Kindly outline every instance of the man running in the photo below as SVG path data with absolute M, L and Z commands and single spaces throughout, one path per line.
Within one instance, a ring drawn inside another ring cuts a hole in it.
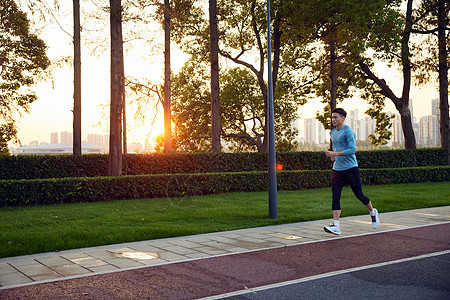
M 356 150 L 355 133 L 349 126 L 345 125 L 345 120 L 347 113 L 341 108 L 335 108 L 332 112 L 332 123 L 335 128 L 331 130 L 330 135 L 332 140 L 333 150 L 326 151 L 325 155 L 333 161 L 333 168 L 331 177 L 332 195 L 332 205 L 333 225 L 324 227 L 324 231 L 337 235 L 341 235 L 339 220 L 341 212 L 340 200 L 342 190 L 345 185 L 350 185 L 355 196 L 366 206 L 370 213 L 373 229 L 377 228 L 380 222 L 377 209 L 373 208 L 371 201 L 362 191 L 362 187 L 358 165 L 355 154 Z

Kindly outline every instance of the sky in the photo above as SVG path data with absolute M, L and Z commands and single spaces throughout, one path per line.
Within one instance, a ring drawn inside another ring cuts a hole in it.
M 73 124 L 73 70 L 71 66 L 53 71 L 53 81 L 41 82 L 36 85 L 34 89 L 39 98 L 31 106 L 30 112 L 18 120 L 19 136 L 22 145 L 26 145 L 32 141 L 50 143 L 50 133 L 66 131 L 72 132 Z M 102 105 L 108 104 L 110 95 L 109 74 L 109 48 L 98 56 L 89 55 L 89 51 L 85 45 L 82 45 L 82 139 L 87 139 L 87 135 L 92 133 L 101 134 L 107 134 L 109 127 L 107 118 L 103 116 Z M 55 23 L 45 28 L 40 36 L 46 43 L 48 47 L 47 55 L 53 60 L 65 55 L 72 55 L 73 51 L 72 38 Z M 143 59 L 143 54 L 133 56 L 126 53 L 125 57 L 126 74 L 144 74 L 156 81 L 163 77 L 163 54 L 161 50 L 160 55 L 150 60 Z M 410 95 L 413 101 L 413 114 L 418 119 L 423 116 L 431 114 L 431 99 L 438 98 L 437 83 L 420 87 L 412 86 Z M 129 124 L 128 143 L 139 142 L 143 144 L 151 129 L 153 137 L 163 131 L 162 109 L 153 129 L 148 125 L 140 128 Z M 390 69 L 386 65 L 379 63 L 376 67 L 375 73 L 386 80 L 397 95 L 400 95 L 403 81 L 401 73 L 394 69 Z M 316 111 L 320 111 L 324 105 L 318 101 L 311 101 L 300 108 L 301 118 L 299 122 L 300 136 L 304 136 L 303 129 L 303 119 L 315 117 Z M 366 103 L 359 99 L 351 99 L 343 102 L 340 106 L 349 111 L 358 108 L 360 119 L 368 107 Z M 172 69 L 175 73 L 181 68 L 187 56 L 173 46 L 172 53 Z M 59 21 L 62 27 L 68 32 L 72 31 L 72 16 L 70 15 Z M 391 101 L 387 100 L 386 111 L 394 112 L 396 111 Z M 132 117 L 128 114 L 127 118 L 132 124 Z M 87 2 L 81 1 L 82 5 Z M 101 120 L 102 126 L 98 125 Z

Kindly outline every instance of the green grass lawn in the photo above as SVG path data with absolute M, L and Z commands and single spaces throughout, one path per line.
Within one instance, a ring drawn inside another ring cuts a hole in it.
M 273 220 L 268 218 L 268 192 L 240 193 L 233 193 L 195 197 L 131 200 L 127 200 L 96 203 L 86 203 L 25 207 L 0 208 L 0 257 L 5 257 L 135 241 L 204 233 L 287 223 L 331 218 L 331 188 L 278 192 L 278 218 Z M 381 214 L 384 212 L 450 205 L 450 182 L 407 184 L 375 186 L 364 186 L 363 191 L 372 201 Z M 346 187 L 342 196 L 342 217 L 367 213 L 366 209 L 352 194 L 351 189 Z

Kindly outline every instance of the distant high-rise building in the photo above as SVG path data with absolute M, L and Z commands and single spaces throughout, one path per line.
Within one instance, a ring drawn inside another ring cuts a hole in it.
M 365 133 L 365 121 L 364 119 L 360 120 L 359 117 L 359 113 L 358 109 L 354 110 L 351 110 L 349 114 L 347 115 L 348 121 L 345 123 L 347 124 L 352 128 L 355 133 L 356 137 L 356 140 L 365 140 L 367 136 Z
M 309 118 L 304 120 L 304 128 L 306 140 L 307 143 L 312 144 L 317 143 L 316 134 L 317 130 L 316 123 L 317 120 L 314 118 Z
M 72 133 L 65 131 L 60 133 L 61 138 L 60 139 L 62 144 L 66 144 L 70 145 L 73 144 L 73 137 Z
M 432 99 L 432 104 L 430 105 L 432 105 L 431 109 L 432 115 L 439 116 L 440 116 L 440 103 L 439 98 L 434 98 L 436 99 Z
M 369 135 L 374 133 L 376 124 L 375 120 L 367 116 L 366 116 L 364 120 L 364 140 L 367 140 Z
M 54 144 L 58 144 L 59 142 L 58 137 L 58 133 L 56 132 L 52 132 L 51 135 L 51 142 L 49 143 Z
M 393 121 L 392 128 L 392 133 L 393 139 L 392 137 L 393 142 L 399 144 L 403 144 L 404 142 L 404 138 L 400 115 L 396 113 L 394 116 L 395 117 L 391 120 Z
M 99 147 L 104 147 L 103 135 L 97 134 L 88 134 L 87 139 L 87 143 L 92 145 L 101 146 Z
M 412 119 L 414 115 L 413 104 L 413 100 L 411 97 L 409 100 L 409 107 L 411 115 L 411 117 Z
M 318 121 L 317 120 L 318 128 L 318 143 L 320 144 L 329 142 L 326 140 L 328 139 L 329 141 L 329 136 L 325 130 L 325 129 L 322 123 Z
M 438 146 L 440 145 L 440 141 L 439 122 L 438 118 L 435 114 L 430 116 L 425 116 L 420 119 L 419 124 L 419 132 L 420 140 L 422 141 L 423 145 L 427 147 L 434 146 Z

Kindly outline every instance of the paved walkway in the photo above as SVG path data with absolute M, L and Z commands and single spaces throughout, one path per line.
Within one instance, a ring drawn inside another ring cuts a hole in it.
M 277 248 L 286 245 L 295 245 L 331 239 L 338 237 L 324 232 L 322 228 L 330 223 L 330 219 L 315 221 L 222 232 L 174 238 L 128 243 L 48 253 L 0 259 L 0 290 L 13 287 L 58 280 L 147 267 L 153 265 L 159 265 L 202 258 L 266 249 Z M 377 230 L 372 229 L 369 215 L 341 218 L 341 237 L 359 235 L 450 222 L 450 206 L 440 207 L 399 212 L 380 213 L 381 223 Z

